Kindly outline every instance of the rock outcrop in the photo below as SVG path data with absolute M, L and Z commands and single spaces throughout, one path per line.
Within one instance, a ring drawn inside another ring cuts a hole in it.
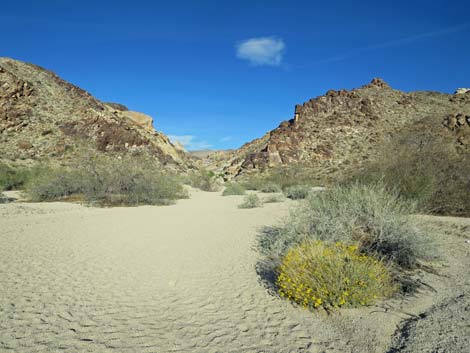
M 443 123 L 446 128 L 453 134 L 460 145 L 465 146 L 470 146 L 470 113 L 464 114 L 466 113 L 459 113 L 455 114 L 451 114 L 445 117 Z
M 51 159 L 65 162 L 74 158 L 92 153 L 121 153 L 146 154 L 154 157 L 164 165 L 173 166 L 178 169 L 185 169 L 190 160 L 182 150 L 174 146 L 164 134 L 154 130 L 152 118 L 145 114 L 129 111 L 125 106 L 115 103 L 103 103 L 85 91 L 61 79 L 54 73 L 34 65 L 7 58 L 0 58 L 0 158 L 12 160 L 34 160 Z
M 129 109 L 124 105 L 119 103 L 109 102 L 105 102 L 105 104 L 115 110 L 122 111 L 128 111 Z
M 455 94 L 464 94 L 468 92 L 470 92 L 470 88 L 458 88 L 455 92 Z
M 354 90 L 330 90 L 324 95 L 295 106 L 293 119 L 284 122 L 261 138 L 248 143 L 237 150 L 227 155 L 224 161 L 217 164 L 226 174 L 227 178 L 248 173 L 262 171 L 272 168 L 297 164 L 307 166 L 315 170 L 319 179 L 331 178 L 362 166 L 363 162 L 373 158 L 381 144 L 402 129 L 419 122 L 426 128 L 436 127 L 440 129 L 444 128 L 442 121 L 446 121 L 445 126 L 453 131 L 459 144 L 468 144 L 470 139 L 470 125 L 466 119 L 470 114 L 470 92 L 452 95 L 434 92 L 417 92 L 407 93 L 392 89 L 383 79 L 375 78 L 368 84 Z
M 148 115 L 141 113 L 133 111 L 127 111 L 129 110 L 125 111 L 122 111 L 122 114 L 127 117 L 134 123 L 139 126 L 149 131 L 153 131 L 154 130 L 153 123 L 153 118 Z

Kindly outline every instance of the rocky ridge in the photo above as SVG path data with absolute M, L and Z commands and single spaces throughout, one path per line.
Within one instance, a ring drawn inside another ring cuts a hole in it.
M 119 153 L 145 154 L 156 158 L 162 165 L 171 166 L 177 169 L 185 169 L 190 161 L 182 150 L 175 147 L 166 136 L 153 128 L 153 121 L 151 117 L 141 113 L 129 111 L 125 106 L 115 103 L 103 103 L 84 90 L 61 79 L 54 73 L 32 64 L 25 63 L 8 58 L 0 58 L 0 138 L 1 158 L 10 161 L 23 161 L 58 160 L 63 162 L 94 153 L 106 154 Z
M 381 144 L 395 135 L 399 131 L 417 125 L 424 129 L 432 129 L 455 135 L 456 142 L 463 147 L 470 145 L 470 91 L 452 95 L 429 91 L 405 93 L 394 89 L 381 79 L 375 78 L 368 84 L 353 90 L 330 90 L 324 95 L 295 106 L 294 118 L 283 122 L 279 126 L 262 137 L 246 144 L 236 151 L 227 154 L 223 160 L 213 162 L 229 177 L 267 170 L 275 167 L 299 164 L 313 168 L 319 178 L 334 178 L 338 175 L 361 166 L 366 161 L 373 158 Z

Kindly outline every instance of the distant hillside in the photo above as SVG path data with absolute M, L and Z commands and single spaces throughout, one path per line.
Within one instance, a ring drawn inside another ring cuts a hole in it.
M 162 165 L 184 170 L 190 162 L 184 151 L 174 146 L 164 134 L 154 130 L 151 117 L 141 113 L 128 111 L 124 105 L 113 103 L 103 103 L 85 91 L 61 79 L 55 74 L 40 67 L 7 58 L 0 58 L 0 158 L 12 161 L 24 160 L 28 161 L 51 160 L 65 162 L 91 153 L 108 154 L 144 154 L 155 157 Z
M 294 119 L 282 122 L 279 126 L 262 137 L 246 144 L 239 149 L 226 155 L 224 159 L 216 162 L 216 166 L 224 171 L 227 176 L 234 176 L 267 170 L 275 167 L 299 164 L 310 167 L 319 178 L 333 178 L 337 175 L 359 167 L 374 156 L 381 145 L 402 129 L 426 129 L 449 134 L 455 137 L 455 142 L 465 148 L 470 145 L 470 90 L 457 94 L 446 94 L 435 92 L 417 92 L 407 93 L 393 89 L 381 79 L 374 79 L 371 83 L 354 90 L 330 90 L 325 95 L 315 98 L 295 107 Z

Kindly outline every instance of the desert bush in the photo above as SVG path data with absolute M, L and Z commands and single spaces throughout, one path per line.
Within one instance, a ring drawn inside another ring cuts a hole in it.
M 214 172 L 203 169 L 198 170 L 198 171 L 190 173 L 187 177 L 185 182 L 189 185 L 204 191 L 215 192 L 219 191 L 223 188 L 223 184 Z
M 259 175 L 249 175 L 251 176 L 246 176 L 240 179 L 239 181 L 242 186 L 247 190 L 260 190 L 265 183 L 264 178 Z
M 228 185 L 227 185 L 222 194 L 223 196 L 236 195 L 245 195 L 246 192 L 244 187 L 241 185 L 237 183 L 232 183 Z
M 238 207 L 243 209 L 250 208 L 262 207 L 262 202 L 258 195 L 254 194 L 249 194 L 244 197 L 242 204 L 241 203 Z
M 270 182 L 264 185 L 263 184 L 259 190 L 264 193 L 277 193 L 282 192 L 282 190 L 280 186 L 274 183 Z
M 0 190 L 12 190 L 19 189 L 23 188 L 25 184 L 32 176 L 38 172 L 37 168 L 15 167 L 11 167 L 3 163 L 0 163 Z
M 43 169 L 41 173 L 34 178 L 30 179 L 26 185 L 26 191 L 32 201 L 49 201 L 60 200 L 68 196 L 75 194 L 79 194 L 83 193 L 83 186 L 84 180 L 82 177 L 81 173 L 64 168 L 51 168 L 49 169 Z
M 322 307 L 326 308 L 353 307 L 372 304 L 378 299 L 388 297 L 395 291 L 391 274 L 386 265 L 373 257 L 362 254 L 356 245 L 347 245 L 340 243 L 333 244 L 320 241 L 307 241 L 290 249 L 283 259 L 278 271 L 278 275 L 276 283 L 279 295 L 307 308 L 315 308 Z
M 0 191 L 4 190 L 8 190 L 14 187 L 13 185 L 16 184 L 15 179 L 16 179 L 15 175 L 15 171 L 10 167 L 5 164 L 1 163 L 0 164 Z
M 105 205 L 122 205 L 167 204 L 179 198 L 187 198 L 188 196 L 182 185 L 174 177 L 161 173 L 155 164 L 150 161 L 130 158 L 118 159 L 100 158 L 83 161 L 76 166 L 70 167 L 53 168 L 45 171 L 28 183 L 27 191 L 33 201 L 41 201 L 60 200 L 73 195 L 80 195 L 87 202 Z
M 419 211 L 437 214 L 466 216 L 470 215 L 470 156 L 467 152 L 458 150 L 453 137 L 431 133 L 425 130 L 402 132 L 378 151 L 377 158 L 370 162 L 352 178 L 353 183 L 358 181 L 364 184 L 375 183 L 379 180 L 384 184 L 387 189 L 398 193 L 400 197 L 416 201 Z
M 308 196 L 311 191 L 311 187 L 306 185 L 295 185 L 287 188 L 284 192 L 287 198 L 294 199 L 292 200 L 304 199 Z
M 255 174 L 246 176 L 240 179 L 241 182 L 247 190 L 261 190 L 266 184 L 274 184 L 279 186 L 283 190 L 291 186 L 298 185 L 306 185 L 315 186 L 321 183 L 314 175 L 311 168 L 300 165 L 291 165 L 287 166 L 284 166 L 271 169 L 262 174 Z
M 285 198 L 283 194 L 272 194 L 274 195 L 270 195 L 262 199 L 263 203 L 276 203 L 285 201 Z
M 333 188 L 315 195 L 311 195 L 297 207 L 293 209 L 285 224 L 274 232 L 266 233 L 266 239 L 261 235 L 260 244 L 263 248 L 263 252 L 275 257 L 284 254 L 292 247 L 309 239 L 331 242 L 341 242 L 347 244 L 358 244 L 362 253 L 393 262 L 402 268 L 412 268 L 416 266 L 419 259 L 428 257 L 430 250 L 429 242 L 424 240 L 419 231 L 408 219 L 407 215 L 414 211 L 414 204 L 386 191 L 382 185 L 355 185 Z

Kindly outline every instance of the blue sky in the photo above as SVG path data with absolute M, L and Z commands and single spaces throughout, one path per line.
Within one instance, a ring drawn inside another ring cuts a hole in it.
M 376 76 L 381 77 L 395 88 L 407 91 L 418 90 L 432 90 L 452 92 L 458 87 L 470 87 L 470 0 L 406 1 L 288 1 L 264 0 L 122 1 L 30 0 L 16 1 L 2 0 L 0 10 L 1 55 L 41 65 L 52 70 L 65 79 L 87 90 L 102 100 L 123 103 L 130 108 L 153 116 L 157 129 L 185 143 L 188 149 L 233 148 L 262 135 L 293 115 L 294 105 L 324 93 L 329 89 L 354 88 L 366 83 Z

